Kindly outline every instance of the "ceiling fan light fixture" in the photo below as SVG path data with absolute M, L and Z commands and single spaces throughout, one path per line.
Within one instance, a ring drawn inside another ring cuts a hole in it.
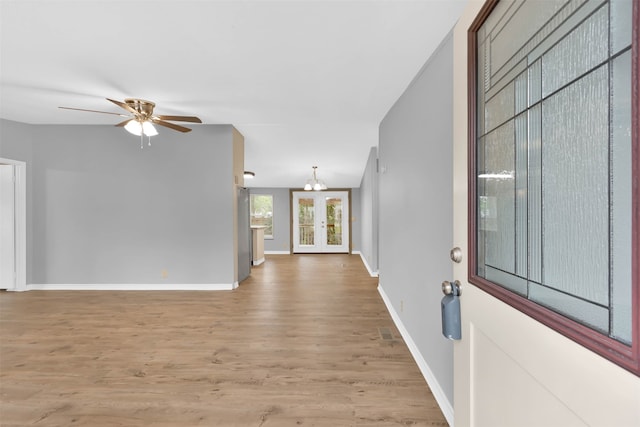
M 170 122 L 175 121 L 182 121 L 194 123 L 202 123 L 200 118 L 193 116 L 171 115 L 159 115 L 157 116 L 153 114 L 155 103 L 137 98 L 127 98 L 122 102 L 114 99 L 106 98 L 110 102 L 127 111 L 130 115 L 105 111 L 93 110 L 68 107 L 58 107 L 62 109 L 100 113 L 127 117 L 129 118 L 115 125 L 117 127 L 124 127 L 126 131 L 141 138 L 141 147 L 142 149 L 144 136 L 148 136 L 148 145 L 151 146 L 151 137 L 159 134 L 154 125 L 155 124 L 185 133 L 192 129 L 176 124 Z
M 151 122 L 145 120 L 142 124 L 142 131 L 145 135 L 149 137 L 158 135 L 158 132 Z
M 141 136 L 143 131 L 143 127 L 141 123 L 139 121 L 135 120 L 130 120 L 124 127 L 128 132 L 132 134 L 137 136 Z

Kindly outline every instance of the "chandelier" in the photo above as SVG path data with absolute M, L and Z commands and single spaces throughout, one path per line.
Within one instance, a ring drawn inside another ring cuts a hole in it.
M 321 180 L 317 179 L 317 166 L 313 166 L 313 176 L 311 179 L 307 180 L 307 182 L 304 187 L 305 192 L 306 191 L 310 191 L 312 190 L 317 191 L 326 190 L 327 188 L 326 184 Z

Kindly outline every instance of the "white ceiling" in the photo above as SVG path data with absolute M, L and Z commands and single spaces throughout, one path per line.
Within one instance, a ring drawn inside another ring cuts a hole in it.
M 318 165 L 318 175 L 330 187 L 359 187 L 370 147 L 376 146 L 380 122 L 454 24 L 468 0 L 272 1 L 196 1 L 160 0 L 116 1 L 0 0 L 0 118 L 34 124 L 114 124 L 121 120 L 116 116 L 58 109 L 58 105 L 121 113 L 104 98 L 138 97 L 156 102 L 156 114 L 197 115 L 207 124 L 233 124 L 245 137 L 245 168 L 257 174 L 250 187 L 301 187 L 310 176 L 314 165 Z M 160 132 L 174 132 L 161 127 Z

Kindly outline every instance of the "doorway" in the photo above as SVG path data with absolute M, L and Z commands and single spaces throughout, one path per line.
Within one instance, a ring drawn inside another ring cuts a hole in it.
M 350 253 L 351 237 L 349 223 L 350 213 L 350 190 L 345 191 L 324 191 L 320 192 L 292 191 L 292 208 L 291 212 L 292 234 L 292 253 Z
M 0 158 L 0 285 L 0 289 L 19 291 L 26 290 L 26 163 L 7 159 Z

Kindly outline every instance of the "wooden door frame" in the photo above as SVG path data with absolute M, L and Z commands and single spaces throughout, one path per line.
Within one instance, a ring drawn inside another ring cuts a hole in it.
M 294 210 L 293 199 L 294 192 L 311 193 L 334 192 L 347 192 L 349 217 L 347 219 L 349 225 L 348 236 L 348 254 L 352 254 L 352 194 L 350 188 L 340 188 L 317 191 L 306 191 L 302 188 L 290 188 L 289 190 L 290 202 L 289 200 L 290 216 L 289 220 L 290 226 L 290 246 L 289 250 L 290 254 L 294 254 L 293 221 Z

